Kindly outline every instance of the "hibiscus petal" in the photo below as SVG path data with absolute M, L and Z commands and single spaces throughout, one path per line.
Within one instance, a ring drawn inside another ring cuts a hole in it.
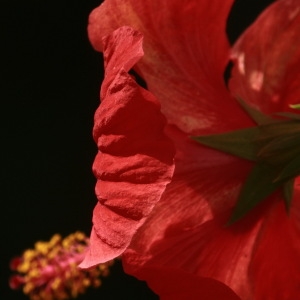
M 247 165 L 238 160 L 231 159 L 223 154 L 202 147 L 198 157 L 194 155 L 192 145 L 188 146 L 178 135 L 171 135 L 177 143 L 176 171 L 162 198 L 148 218 L 133 240 L 129 248 L 123 255 L 124 268 L 130 275 L 138 276 L 142 272 L 142 279 L 147 281 L 151 286 L 152 275 L 147 276 L 147 268 L 153 266 L 165 267 L 169 266 L 198 276 L 211 278 L 222 282 L 228 286 L 244 300 L 263 299 L 287 300 L 300 298 L 299 289 L 300 216 L 299 177 L 296 182 L 290 217 L 287 214 L 279 191 L 257 207 L 241 220 L 230 226 L 225 226 L 231 213 L 231 208 L 237 198 L 239 181 L 243 182 L 247 169 Z
M 142 280 L 146 277 L 149 285 L 152 290 L 159 295 L 161 300 L 196 300 L 200 299 L 207 300 L 214 300 L 218 299 L 227 300 L 241 300 L 230 288 L 218 281 L 209 278 L 201 277 L 171 267 L 153 266 L 151 267 L 146 267 L 138 274 L 138 278 Z
M 181 132 L 173 128 L 168 128 L 167 133 L 173 140 L 177 149 L 175 174 L 159 202 L 149 216 L 147 220 L 137 233 L 129 248 L 123 255 L 123 261 L 128 273 L 135 276 L 146 266 L 171 266 L 193 274 L 212 278 L 229 284 L 236 283 L 230 288 L 235 288 L 235 292 L 245 294 L 248 289 L 247 275 L 241 271 L 246 269 L 250 259 L 256 228 L 248 235 L 243 235 L 244 231 L 248 233 L 249 227 L 243 227 L 240 237 L 234 231 L 235 225 L 226 229 L 226 225 L 236 201 L 241 184 L 245 179 L 251 167 L 251 163 L 200 145 L 190 140 Z M 255 224 L 256 211 L 250 215 L 250 224 Z M 145 270 L 143 278 L 149 282 L 147 275 Z M 240 223 L 235 226 L 239 227 Z
M 259 18 L 254 23 L 240 38 L 235 45 L 232 54 L 235 64 L 233 71 L 233 77 L 230 83 L 230 88 L 232 93 L 265 113 L 269 113 L 292 110 L 288 105 L 299 103 L 300 95 L 300 88 L 299 84 L 300 78 L 300 2 L 297 0 L 283 0 L 277 1 L 263 12 Z
M 193 227 L 219 216 L 227 212 L 229 220 L 229 212 L 234 208 L 241 185 L 247 177 L 253 165 L 252 163 L 201 145 L 192 140 L 174 126 L 167 126 L 166 132 L 173 142 L 176 148 L 175 164 L 176 166 L 174 175 L 171 182 L 164 193 L 162 198 L 156 206 L 154 210 L 149 216 L 147 222 L 138 234 L 137 243 L 141 243 L 142 247 L 149 247 L 157 240 L 163 237 L 166 231 L 174 230 Z M 156 230 L 158 226 L 161 230 Z
M 241 227 L 235 226 L 231 228 L 225 228 L 220 220 L 211 220 L 195 228 L 184 230 L 173 230 L 165 235 L 163 239 L 152 245 L 151 250 L 147 252 L 147 256 L 130 249 L 126 251 L 123 257 L 124 265 L 126 272 L 147 281 L 151 287 L 152 275 L 147 273 L 147 266 L 159 266 L 163 267 L 172 266 L 174 269 L 181 270 L 199 277 L 205 277 L 222 282 L 228 286 L 234 291 L 243 299 L 247 300 L 254 299 L 251 282 L 248 277 L 248 270 L 252 255 L 257 233 L 259 228 L 259 224 L 250 230 L 249 226 Z M 227 218 L 223 218 L 224 223 Z M 139 276 L 141 272 L 144 276 Z
M 90 16 L 89 23 L 89 37 L 95 48 L 102 51 L 101 37 L 121 25 L 129 25 L 142 32 L 145 37 L 145 57 L 137 64 L 139 73 L 145 80 L 150 91 L 154 93 L 161 103 L 163 112 L 170 123 L 177 125 L 180 129 L 188 133 L 196 134 L 230 130 L 251 124 L 247 116 L 236 102 L 229 96 L 223 79 L 223 75 L 229 56 L 229 46 L 225 32 L 226 22 L 233 0 L 177 0 L 169 1 L 147 0 L 106 0 L 103 4 L 94 10 Z
M 160 107 L 158 102 L 152 94 L 141 88 L 127 72 L 142 55 L 142 35 L 128 27 L 122 27 L 104 39 L 104 53 L 106 69 L 105 78 L 101 89 L 102 102 L 95 114 L 94 137 L 99 149 L 93 167 L 94 173 L 97 178 L 96 193 L 98 200 L 93 216 L 93 227 L 91 237 L 91 246 L 81 266 L 85 268 L 110 260 L 120 255 L 128 246 L 137 229 L 142 225 L 146 217 L 159 200 L 166 186 L 170 182 L 173 172 L 174 146 L 164 133 L 165 119 L 160 112 Z
M 259 298 L 259 294 L 253 291 L 253 278 L 249 276 L 249 267 L 251 266 L 253 254 L 257 243 L 257 238 L 262 227 L 262 222 L 258 221 L 266 211 L 266 205 L 264 209 L 256 210 L 255 214 L 249 215 L 241 221 L 229 227 L 223 226 L 229 216 L 226 213 L 193 228 L 180 228 L 175 226 L 168 231 L 162 239 L 151 245 L 151 248 L 147 250 L 147 254 L 140 252 L 138 248 L 132 249 L 128 249 L 123 256 L 125 271 L 147 281 L 151 286 L 152 274 L 148 278 L 147 270 L 148 266 L 159 266 L 164 267 L 171 266 L 175 269 L 183 270 L 188 273 L 193 274 L 199 277 L 205 277 L 219 281 L 231 288 L 242 300 L 260 299 L 269 299 L 266 297 Z M 276 273 L 274 277 L 278 276 L 278 289 L 283 289 L 285 286 L 285 281 L 280 282 L 281 277 Z M 260 281 L 262 286 L 266 283 L 264 277 L 259 277 L 258 281 Z M 264 252 L 264 259 L 267 260 L 268 253 Z M 276 270 L 275 264 L 271 270 Z M 266 291 L 271 288 L 268 284 Z M 284 294 L 280 293 L 278 295 L 282 296 Z
M 294 195 L 289 217 L 287 214 L 285 206 L 280 198 L 265 218 L 261 231 L 258 236 L 255 251 L 252 259 L 250 271 L 251 277 L 255 291 L 255 299 L 260 300 L 268 299 L 277 300 L 283 300 L 300 299 L 300 232 L 300 176 L 295 180 Z

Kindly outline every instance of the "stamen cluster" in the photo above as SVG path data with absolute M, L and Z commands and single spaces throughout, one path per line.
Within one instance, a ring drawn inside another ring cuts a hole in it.
M 100 277 L 106 277 L 109 273 L 109 268 L 112 264 L 112 262 L 101 264 L 94 268 L 89 270 L 83 270 L 78 268 L 78 264 L 82 261 L 87 250 L 89 240 L 82 232 L 76 232 L 63 239 L 59 234 L 55 234 L 49 242 L 38 241 L 35 245 L 34 249 L 29 249 L 25 251 L 21 257 L 14 258 L 11 263 L 11 269 L 19 273 L 12 276 L 10 280 L 10 287 L 13 289 L 23 288 L 23 292 L 29 296 L 31 300 L 60 300 L 72 298 L 76 298 L 80 294 L 84 293 L 88 286 L 97 287 L 101 285 L 101 281 Z

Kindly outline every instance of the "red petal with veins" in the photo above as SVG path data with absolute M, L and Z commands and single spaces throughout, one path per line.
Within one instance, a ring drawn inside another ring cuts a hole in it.
M 299 0 L 283 0 L 277 1 L 263 12 L 253 25 L 249 27 L 245 33 L 240 38 L 234 46 L 232 55 L 235 61 L 235 66 L 233 70 L 233 78 L 230 83 L 230 88 L 233 94 L 240 97 L 265 113 L 281 112 L 291 110 L 288 105 L 300 102 L 300 36 L 300 4 Z
M 285 208 L 282 199 L 278 199 L 277 203 L 270 209 L 264 219 L 258 238 L 249 270 L 250 278 L 253 282 L 254 291 L 256 296 L 255 299 L 260 300 L 270 299 L 279 300 L 287 300 L 300 299 L 300 215 L 300 176 L 296 179 L 290 215 L 288 216 Z
M 192 141 L 181 132 L 173 128 L 168 128 L 167 133 L 174 141 L 177 151 L 175 159 L 176 169 L 172 181 L 168 186 L 163 196 L 134 238 L 129 248 L 123 255 L 123 260 L 126 272 L 137 277 L 142 271 L 144 275 L 140 279 L 146 279 L 151 287 L 152 277 L 147 278 L 147 272 L 142 270 L 150 266 L 170 266 L 201 277 L 208 277 L 221 281 L 241 295 L 245 295 L 249 289 L 246 270 L 250 260 L 253 243 L 257 234 L 256 223 L 257 219 L 252 217 L 240 232 L 235 232 L 242 224 L 225 228 L 226 223 L 234 206 L 241 185 L 248 173 L 252 164 L 248 162 L 199 145 Z M 253 225 L 254 229 L 248 229 Z
M 165 131 L 173 141 L 176 148 L 175 164 L 176 166 L 174 175 L 161 200 L 156 206 L 154 210 L 148 218 L 144 228 L 135 240 L 143 246 L 147 248 L 153 243 L 162 238 L 165 232 L 170 230 L 170 228 L 182 230 L 182 228 L 189 228 L 193 227 L 226 213 L 234 207 L 239 190 L 242 183 L 251 169 L 252 163 L 223 153 L 201 145 L 193 141 L 187 136 L 179 130 L 172 126 L 168 126 Z M 159 226 L 160 230 L 156 231 L 156 226 Z
M 107 0 L 91 13 L 89 21 L 89 37 L 95 48 L 101 51 L 101 37 L 122 25 L 128 25 L 140 31 L 145 37 L 144 45 L 145 55 L 137 65 L 139 74 L 146 80 L 148 88 L 159 100 L 162 106 L 162 111 L 167 118 L 169 123 L 177 125 L 183 131 L 192 134 L 206 133 L 230 130 L 237 128 L 242 124 L 247 127 L 252 123 L 239 106 L 230 96 L 224 84 L 223 75 L 229 56 L 229 46 L 225 32 L 226 22 L 233 0 L 174 0 L 170 1 L 150 0 L 139 1 L 135 0 Z
M 104 39 L 104 50 L 106 70 L 101 92 L 102 102 L 95 114 L 94 137 L 99 149 L 93 167 L 94 173 L 97 178 L 96 193 L 98 200 L 93 216 L 93 225 L 90 250 L 80 267 L 90 267 L 117 257 L 127 248 L 134 234 L 144 221 L 160 198 L 171 178 L 173 173 L 173 165 L 174 147 L 170 140 L 164 135 L 165 120 L 160 111 L 160 105 L 153 95 L 139 86 L 127 72 L 138 60 L 142 54 L 142 35 L 128 27 L 123 27 Z
M 131 246 L 123 256 L 125 271 L 143 280 L 147 281 L 150 286 L 156 282 L 151 273 L 147 273 L 150 266 L 159 266 L 163 269 L 171 265 L 173 269 L 181 270 L 199 277 L 205 277 L 220 281 L 225 284 L 244 300 L 262 300 L 266 299 L 283 300 L 298 299 L 300 295 L 299 276 L 300 260 L 299 255 L 300 247 L 299 236 L 300 232 L 299 219 L 300 192 L 299 185 L 293 201 L 293 214 L 288 219 L 282 200 L 273 196 L 241 221 L 229 227 L 224 226 L 230 213 L 224 209 L 224 213 L 193 227 L 188 227 L 187 220 L 179 224 L 175 222 L 166 229 L 162 238 L 150 241 L 151 247 L 143 238 L 142 233 L 136 238 Z M 151 231 L 151 226 L 156 222 L 155 226 L 161 228 L 160 218 L 164 199 L 161 200 L 160 215 L 156 216 L 156 220 L 145 223 L 143 228 Z M 177 192 L 184 196 L 183 187 L 178 185 Z M 154 291 L 158 292 L 156 285 Z M 196 207 L 190 207 L 192 211 Z M 218 299 L 216 298 L 203 298 L 207 299 Z M 157 274 L 158 280 L 161 276 Z

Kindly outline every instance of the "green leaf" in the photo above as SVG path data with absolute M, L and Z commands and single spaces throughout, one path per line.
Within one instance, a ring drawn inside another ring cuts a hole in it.
M 258 127 L 251 127 L 253 128 L 248 128 L 221 134 L 217 134 L 205 136 L 193 137 L 191 138 L 202 144 L 221 151 L 246 159 L 253 161 L 257 160 L 256 159 L 256 150 L 255 145 L 253 141 L 258 137 L 259 131 Z
M 290 211 L 290 209 L 292 201 L 294 188 L 294 183 L 295 179 L 291 179 L 284 184 L 283 189 L 283 193 L 286 209 L 288 214 Z
M 274 182 L 275 173 L 272 168 L 265 164 L 261 163 L 262 164 L 256 164 L 249 175 L 241 190 L 238 201 L 229 221 L 228 226 L 240 219 L 272 193 L 278 188 L 282 185 L 282 182 Z

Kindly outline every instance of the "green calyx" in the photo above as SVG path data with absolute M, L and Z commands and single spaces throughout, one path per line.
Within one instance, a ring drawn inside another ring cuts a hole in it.
M 230 132 L 205 136 L 191 137 L 201 144 L 241 158 L 255 162 L 254 166 L 242 188 L 235 208 L 228 223 L 231 224 L 245 216 L 248 212 L 274 192 L 281 187 L 287 211 L 289 212 L 293 195 L 293 185 L 295 177 L 300 174 L 300 121 L 299 114 L 284 113 L 280 114 L 281 119 L 275 119 L 264 115 L 260 112 L 249 107 L 241 100 L 239 100 L 242 106 L 258 125 L 254 127 L 242 129 Z
M 294 104 L 289 106 L 292 108 L 295 109 L 300 109 L 300 104 Z

